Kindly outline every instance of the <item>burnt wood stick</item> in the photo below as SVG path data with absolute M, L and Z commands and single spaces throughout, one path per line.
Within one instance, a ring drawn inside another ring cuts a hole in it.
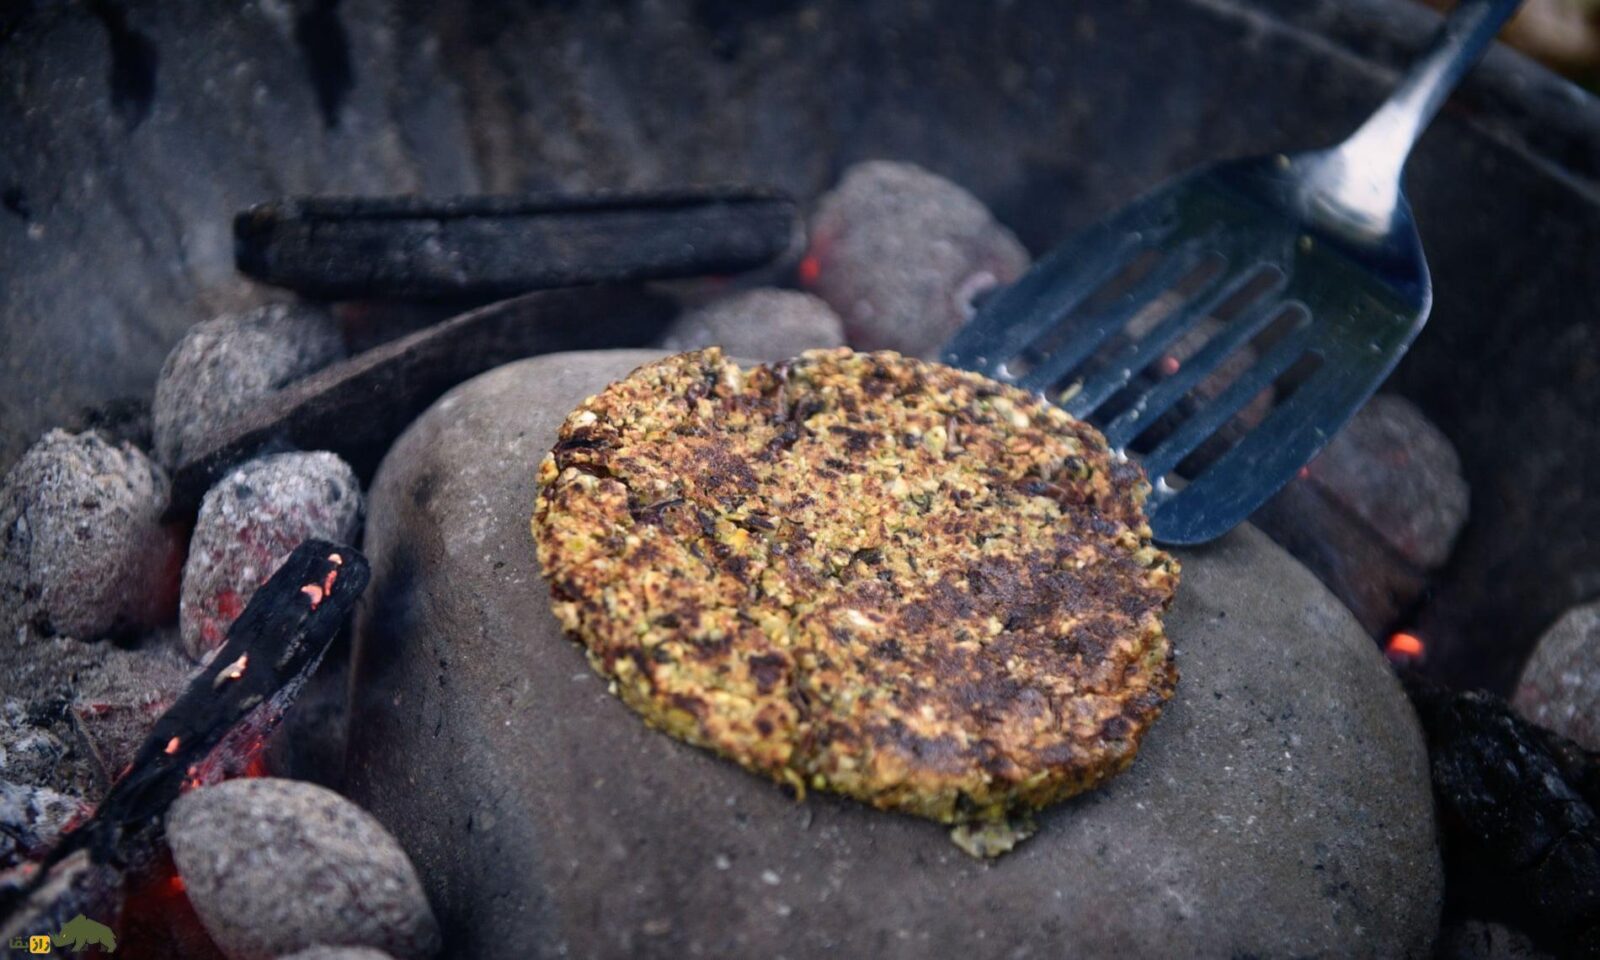
M 167 520 L 191 519 L 208 488 L 232 467 L 263 452 L 278 449 L 329 450 L 342 456 L 365 481 L 403 428 L 449 388 L 494 366 L 533 354 L 581 348 L 647 345 L 669 320 L 674 309 L 668 301 L 635 288 L 590 287 L 537 292 L 480 308 L 368 350 L 287 386 L 236 418 L 218 425 L 195 454 L 175 469 Z
M 792 249 L 801 227 L 795 202 L 773 190 L 737 188 L 645 193 L 601 193 L 588 196 L 417 198 L 294 198 L 259 205 L 239 214 L 234 221 L 237 267 L 254 278 L 319 298 L 485 298 L 574 285 L 676 278 L 743 271 L 770 263 Z
M 364 556 L 348 547 L 319 540 L 306 540 L 253 595 L 229 630 L 225 643 L 154 726 L 127 769 L 89 819 L 67 834 L 39 864 L 31 888 L 43 882 L 53 866 L 79 850 L 87 850 L 96 863 L 126 864 L 139 853 L 136 839 L 158 824 L 186 784 L 207 783 L 249 757 L 223 754 L 257 748 L 320 662 L 368 584 L 371 570 Z

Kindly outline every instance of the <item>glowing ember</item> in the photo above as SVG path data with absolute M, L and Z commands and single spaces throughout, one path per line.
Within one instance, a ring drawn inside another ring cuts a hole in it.
M 1161 358 L 1159 366 L 1163 375 L 1170 376 L 1178 372 L 1182 364 L 1176 356 L 1168 355 Z
M 813 285 L 820 277 L 821 271 L 820 258 L 814 254 L 803 257 L 798 267 L 799 280 L 805 285 Z
M 337 576 L 337 570 L 330 570 L 327 575 L 322 585 L 325 594 L 331 594 L 334 582 Z
M 214 681 L 214 687 L 220 687 L 223 683 L 240 679 L 243 675 L 249 661 L 249 653 L 244 653 L 229 665 L 221 670 Z
M 328 556 L 328 561 L 336 565 L 342 566 L 344 561 L 341 555 L 337 553 L 333 553 Z
M 1425 652 L 1425 645 L 1421 638 L 1413 634 L 1405 632 L 1396 632 L 1389 638 L 1385 651 L 1390 660 L 1397 662 L 1409 662 L 1421 659 Z
M 301 592 L 310 598 L 311 609 L 315 610 L 320 604 L 324 596 L 324 590 L 320 585 L 314 584 L 307 584 L 301 588 Z
M 180 738 L 175 736 L 169 740 L 163 751 L 168 755 L 172 755 L 176 753 L 180 747 Z

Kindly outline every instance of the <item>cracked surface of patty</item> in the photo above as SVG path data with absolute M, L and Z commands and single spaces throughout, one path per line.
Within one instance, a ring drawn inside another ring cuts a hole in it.
M 1178 583 L 1178 562 L 1152 545 L 1141 505 L 1149 488 L 1138 465 L 1110 453 L 1098 431 L 1028 393 L 971 373 L 886 353 L 816 350 L 791 361 L 743 369 L 713 348 L 648 363 L 570 413 L 540 471 L 532 530 L 556 614 L 624 701 L 660 729 L 797 789 L 833 790 L 872 804 L 948 822 L 997 819 L 1080 793 L 1127 766 L 1178 679 L 1161 619 Z

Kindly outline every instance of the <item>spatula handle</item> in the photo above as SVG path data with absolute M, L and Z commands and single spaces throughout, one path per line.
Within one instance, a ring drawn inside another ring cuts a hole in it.
M 1427 53 L 1412 66 L 1401 85 L 1346 143 L 1348 149 L 1368 148 L 1384 153 L 1397 178 L 1414 143 L 1467 72 L 1478 62 L 1499 30 L 1521 5 L 1522 0 L 1462 0 L 1452 11 L 1435 36 Z

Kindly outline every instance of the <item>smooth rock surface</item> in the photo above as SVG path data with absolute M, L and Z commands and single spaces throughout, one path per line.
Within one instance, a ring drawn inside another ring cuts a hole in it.
M 1600 601 L 1571 609 L 1543 635 L 1523 671 L 1511 704 L 1524 718 L 1573 740 L 1589 750 L 1600 750 Z
M 403 851 L 373 818 L 337 793 L 311 784 L 268 778 L 237 779 L 183 794 L 167 814 L 168 839 L 189 899 L 214 942 L 232 960 L 269 957 L 319 945 L 373 947 L 403 960 L 423 960 L 439 950 L 439 930 L 414 870 Z
M 1372 643 L 1315 579 L 1253 529 L 1242 529 L 1207 549 L 1183 552 L 1185 579 L 1169 621 L 1183 680 L 1131 769 L 1103 789 L 1044 813 L 1036 836 L 994 863 L 981 863 L 960 852 L 937 825 L 822 796 L 797 804 L 773 785 L 652 730 L 610 695 L 551 617 L 529 534 L 535 467 L 571 406 L 656 353 L 556 354 L 511 364 L 454 389 L 399 440 L 375 479 L 366 544 L 376 577 L 359 625 L 348 790 L 398 837 L 420 869 L 452 950 L 475 957 L 631 956 L 1126 957 L 1427 956 L 1437 926 L 1441 883 L 1426 758 L 1414 714 Z

